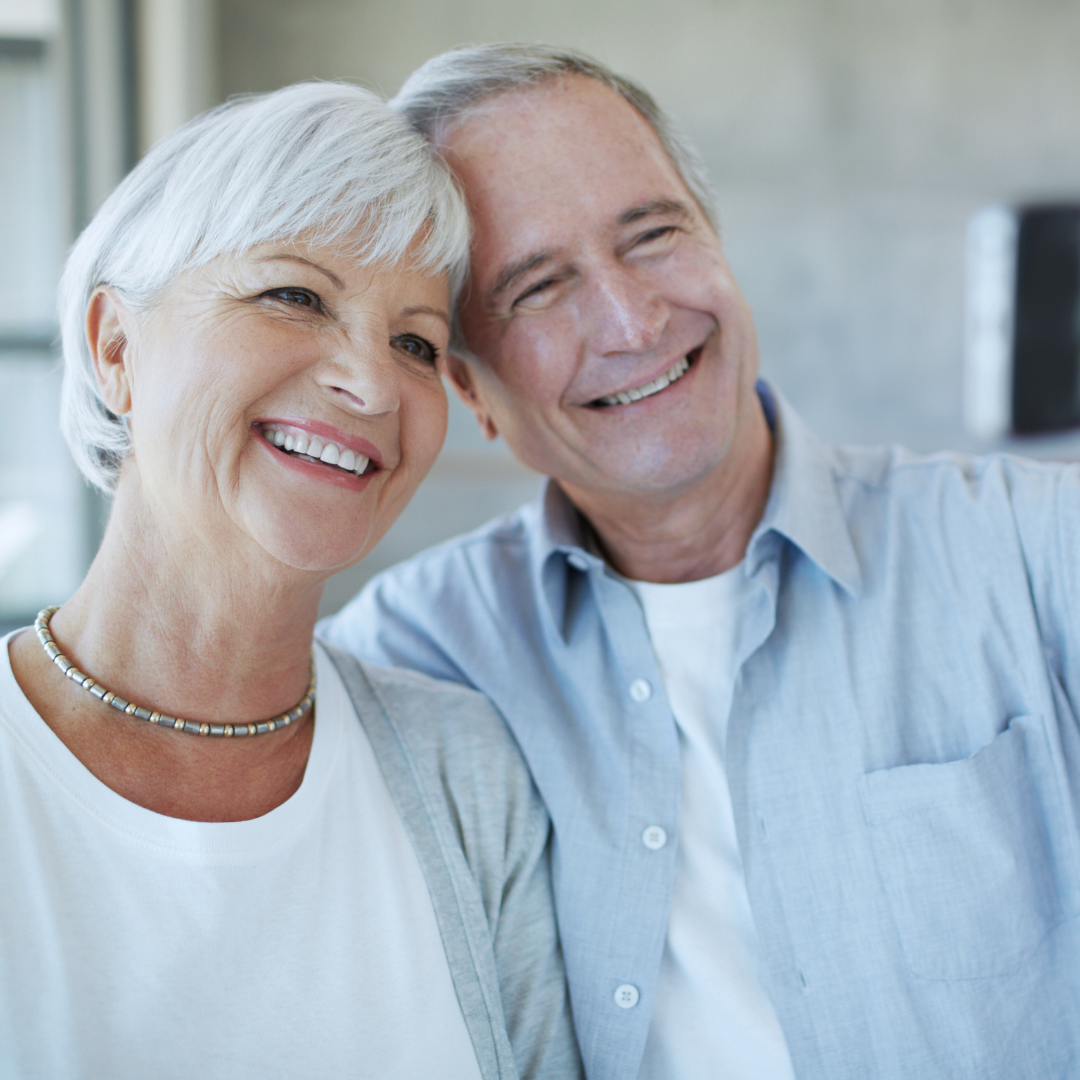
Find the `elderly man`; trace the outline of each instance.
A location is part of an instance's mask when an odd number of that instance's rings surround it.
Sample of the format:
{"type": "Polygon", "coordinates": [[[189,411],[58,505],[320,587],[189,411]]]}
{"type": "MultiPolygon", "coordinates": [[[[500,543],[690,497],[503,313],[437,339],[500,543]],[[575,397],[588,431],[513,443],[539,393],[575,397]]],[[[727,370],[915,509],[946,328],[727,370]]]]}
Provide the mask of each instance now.
{"type": "Polygon", "coordinates": [[[914,457],[898,450],[843,450],[821,445],[777,394],[760,382],[753,320],[721,251],[697,161],[644,92],[583,57],[541,46],[494,46],[455,51],[431,61],[410,78],[396,103],[440,149],[464,185],[474,219],[473,263],[448,372],[488,436],[502,435],[518,459],[551,478],[539,503],[382,574],[327,626],[328,637],[365,657],[468,684],[491,696],[512,728],[554,819],[556,896],[579,1037],[591,1080],[818,1077],[1080,1076],[1080,657],[1078,653],[1080,486],[1075,470],[1003,458],[914,457]]]}

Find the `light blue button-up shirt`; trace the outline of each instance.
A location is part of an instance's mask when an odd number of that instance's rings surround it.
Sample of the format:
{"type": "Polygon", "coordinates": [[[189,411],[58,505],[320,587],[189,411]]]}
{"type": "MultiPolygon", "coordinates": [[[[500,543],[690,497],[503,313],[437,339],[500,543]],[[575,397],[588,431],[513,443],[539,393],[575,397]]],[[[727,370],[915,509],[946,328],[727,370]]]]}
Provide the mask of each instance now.
{"type": "MultiPolygon", "coordinates": [[[[1003,457],[913,456],[896,449],[837,449],[820,444],[787,405],[761,388],[778,445],[770,499],[743,562],[757,599],[740,647],[725,761],[751,905],[761,941],[764,975],[800,1078],[1080,1077],[1080,550],[1080,469],[1003,457]]],[[[644,1048],[661,960],[678,846],[680,763],[676,728],[637,599],[624,581],[585,547],[581,520],[556,486],[549,484],[540,502],[380,575],[321,632],[364,657],[475,686],[496,702],[521,746],[555,824],[554,884],[577,1029],[590,1080],[633,1080],[644,1048]],[[666,830],[666,845],[645,843],[646,828],[666,830]]]]}

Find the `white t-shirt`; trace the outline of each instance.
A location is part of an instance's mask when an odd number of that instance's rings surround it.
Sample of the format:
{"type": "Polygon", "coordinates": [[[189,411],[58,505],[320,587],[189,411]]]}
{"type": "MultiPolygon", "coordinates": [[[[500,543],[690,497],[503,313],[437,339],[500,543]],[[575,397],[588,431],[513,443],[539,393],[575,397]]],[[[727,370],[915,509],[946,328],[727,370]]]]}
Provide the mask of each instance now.
{"type": "Polygon", "coordinates": [[[313,744],[302,785],[286,802],[257,820],[205,824],[162,816],[123,799],[88,772],[36,714],[13,678],[5,637],[0,665],[0,1075],[122,1080],[320,1078],[480,1080],[477,1060],[458,1004],[422,870],[341,679],[321,647],[316,649],[318,696],[313,744]]]}
{"type": "Polygon", "coordinates": [[[744,570],[741,564],[723,574],[695,582],[666,585],[629,581],[643,606],[648,629],[678,729],[682,776],[679,843],[669,925],[651,1024],[639,1080],[716,1077],[725,1080],[793,1080],[791,1061],[775,1010],[761,982],[759,945],[747,893],[724,762],[727,728],[734,686],[737,642],[750,596],[744,570]]]}

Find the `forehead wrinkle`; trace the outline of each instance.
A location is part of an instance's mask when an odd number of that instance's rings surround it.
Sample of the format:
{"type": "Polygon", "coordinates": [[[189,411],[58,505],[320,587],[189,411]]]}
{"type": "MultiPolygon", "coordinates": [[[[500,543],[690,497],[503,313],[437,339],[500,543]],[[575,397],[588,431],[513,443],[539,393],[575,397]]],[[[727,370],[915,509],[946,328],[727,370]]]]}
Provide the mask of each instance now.
{"type": "Polygon", "coordinates": [[[410,316],[420,314],[436,317],[449,326],[450,322],[449,316],[446,311],[426,305],[413,305],[403,310],[401,315],[410,316]]]}
{"type": "Polygon", "coordinates": [[[261,262],[278,261],[288,261],[307,266],[323,274],[340,290],[344,289],[344,284],[338,276],[328,269],[315,262],[299,255],[288,253],[273,253],[257,257],[257,261],[261,262]]]}

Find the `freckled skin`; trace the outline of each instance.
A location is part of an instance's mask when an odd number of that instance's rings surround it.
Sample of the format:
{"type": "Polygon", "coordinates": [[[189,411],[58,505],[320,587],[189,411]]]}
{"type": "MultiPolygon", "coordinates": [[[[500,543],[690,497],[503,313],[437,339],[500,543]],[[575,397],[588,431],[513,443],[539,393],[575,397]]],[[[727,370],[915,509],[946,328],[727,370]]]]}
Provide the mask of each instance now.
{"type": "Polygon", "coordinates": [[[376,273],[338,259],[335,271],[346,287],[338,290],[318,271],[294,262],[259,262],[257,251],[239,262],[215,264],[187,277],[171,290],[167,303],[139,328],[131,363],[133,453],[125,468],[138,468],[146,497],[158,507],[157,519],[176,522],[184,534],[194,529],[221,552],[221,544],[261,548],[247,557],[270,557],[298,570],[331,570],[352,564],[373,547],[403,507],[437,455],[445,434],[445,399],[437,367],[389,346],[393,334],[415,333],[445,344],[445,328],[429,315],[401,317],[395,312],[418,299],[446,308],[446,285],[441,279],[402,271],[376,273]],[[339,488],[313,483],[281,469],[252,436],[251,424],[262,417],[284,415],[324,420],[370,440],[382,450],[383,466],[362,494],[345,496],[339,488]],[[324,315],[273,299],[251,299],[283,283],[316,291],[328,310],[324,315]]]}
{"type": "Polygon", "coordinates": [[[477,361],[451,361],[450,372],[489,437],[500,433],[519,460],[554,478],[591,521],[616,566],[648,580],[688,580],[720,571],[737,562],[764,507],[771,469],[771,440],[754,387],[758,369],[758,346],[749,307],[740,292],[716,236],[643,118],[617,94],[592,79],[574,76],[496,99],[446,132],[440,146],[465,188],[474,222],[471,280],[461,314],[463,330],[477,361]],[[596,408],[595,399],[642,385],[662,374],[689,352],[695,358],[688,374],[658,395],[628,406],[596,408]],[[507,272],[532,256],[537,263],[505,285],[507,272]]]}

